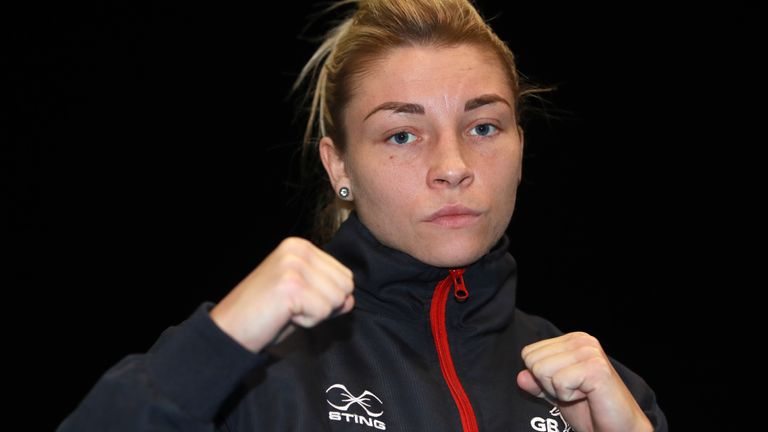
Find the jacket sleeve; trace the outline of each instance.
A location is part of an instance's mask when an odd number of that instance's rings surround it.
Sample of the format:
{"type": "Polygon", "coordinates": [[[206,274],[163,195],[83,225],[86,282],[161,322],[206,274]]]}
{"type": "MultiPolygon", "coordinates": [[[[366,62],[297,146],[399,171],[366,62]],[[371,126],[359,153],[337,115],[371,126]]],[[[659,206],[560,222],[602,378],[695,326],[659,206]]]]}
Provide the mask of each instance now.
{"type": "Polygon", "coordinates": [[[204,303],[181,325],[167,329],[147,353],[130,355],[108,370],[99,380],[79,405],[58,427],[57,432],[108,431],[216,431],[215,419],[222,405],[233,393],[248,372],[264,363],[265,355],[251,353],[220,329],[208,315],[213,303],[204,303]]]}
{"type": "Polygon", "coordinates": [[[633,395],[640,406],[653,425],[655,432],[668,432],[668,425],[666,417],[657,402],[655,394],[648,384],[638,375],[616,360],[612,359],[613,365],[621,377],[627,387],[633,395]]]}

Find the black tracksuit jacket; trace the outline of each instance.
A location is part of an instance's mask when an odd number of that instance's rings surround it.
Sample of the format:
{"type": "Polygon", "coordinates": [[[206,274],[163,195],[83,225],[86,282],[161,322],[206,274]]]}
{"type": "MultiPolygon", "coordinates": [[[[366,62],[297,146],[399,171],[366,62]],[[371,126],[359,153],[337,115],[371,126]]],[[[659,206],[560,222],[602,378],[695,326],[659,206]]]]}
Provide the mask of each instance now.
{"type": "MultiPolygon", "coordinates": [[[[298,330],[277,347],[253,355],[219,329],[207,314],[213,305],[205,302],[186,322],[166,330],[147,353],[128,356],[105,373],[73,413],[59,427],[57,431],[347,431],[352,432],[399,431],[532,431],[561,432],[569,430],[556,407],[544,400],[532,397],[518,388],[515,376],[524,368],[520,352],[525,345],[562,334],[550,322],[515,308],[516,263],[507,251],[508,241],[505,237],[489,254],[465,269],[451,271],[428,266],[403,253],[381,245],[353,214],[325,249],[354,272],[356,306],[352,312],[323,322],[314,328],[298,330]]],[[[658,432],[667,430],[666,420],[646,382],[616,361],[614,365],[658,432]]]]}

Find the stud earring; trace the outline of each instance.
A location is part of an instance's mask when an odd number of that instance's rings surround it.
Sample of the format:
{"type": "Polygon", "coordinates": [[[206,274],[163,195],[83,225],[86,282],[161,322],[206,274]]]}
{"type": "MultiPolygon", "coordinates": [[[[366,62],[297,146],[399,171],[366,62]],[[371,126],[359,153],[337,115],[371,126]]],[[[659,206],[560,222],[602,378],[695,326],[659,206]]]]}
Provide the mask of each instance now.
{"type": "Polygon", "coordinates": [[[348,187],[341,187],[338,192],[340,197],[345,200],[348,199],[349,195],[350,195],[350,191],[348,187]]]}

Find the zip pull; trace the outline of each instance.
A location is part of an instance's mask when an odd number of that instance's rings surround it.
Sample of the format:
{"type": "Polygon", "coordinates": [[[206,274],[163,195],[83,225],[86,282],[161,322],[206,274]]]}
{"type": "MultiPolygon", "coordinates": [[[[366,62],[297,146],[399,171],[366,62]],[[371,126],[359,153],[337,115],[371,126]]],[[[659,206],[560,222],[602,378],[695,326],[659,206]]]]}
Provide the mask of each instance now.
{"type": "Polygon", "coordinates": [[[463,274],[466,269],[451,269],[450,273],[453,278],[454,286],[454,295],[455,299],[459,302],[463,302],[467,300],[469,295],[468,289],[467,289],[463,279],[463,274]]]}

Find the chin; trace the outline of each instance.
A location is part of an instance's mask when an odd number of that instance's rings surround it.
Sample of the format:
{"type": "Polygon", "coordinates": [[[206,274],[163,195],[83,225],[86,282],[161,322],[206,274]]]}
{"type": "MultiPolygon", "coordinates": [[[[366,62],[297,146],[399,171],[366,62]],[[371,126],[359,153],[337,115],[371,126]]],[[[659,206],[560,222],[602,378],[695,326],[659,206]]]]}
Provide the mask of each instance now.
{"type": "Polygon", "coordinates": [[[452,257],[441,257],[428,260],[424,260],[425,263],[435,267],[453,269],[466,267],[478,260],[482,255],[471,258],[460,259],[452,257]]]}
{"type": "Polygon", "coordinates": [[[473,241],[474,244],[462,244],[462,242],[452,242],[437,246],[433,249],[417,255],[416,258],[425,263],[436,267],[453,268],[465,267],[473,263],[478,260],[489,251],[490,247],[482,246],[473,241]]]}
{"type": "Polygon", "coordinates": [[[459,230],[426,230],[414,232],[412,236],[392,235],[392,231],[385,231],[382,237],[378,240],[384,245],[403,252],[424,263],[435,267],[446,268],[457,268],[466,267],[474,263],[484,256],[497,243],[503,232],[495,233],[492,227],[484,226],[475,229],[459,230]]]}

